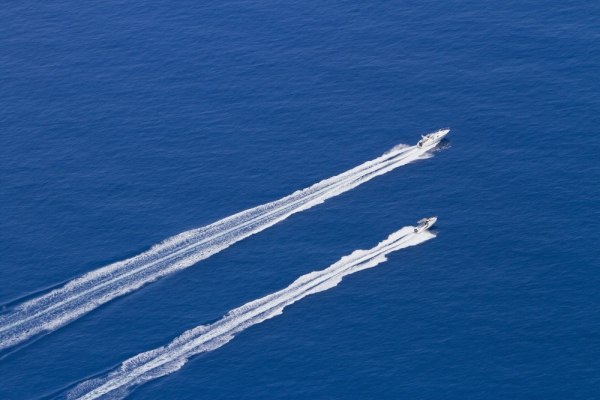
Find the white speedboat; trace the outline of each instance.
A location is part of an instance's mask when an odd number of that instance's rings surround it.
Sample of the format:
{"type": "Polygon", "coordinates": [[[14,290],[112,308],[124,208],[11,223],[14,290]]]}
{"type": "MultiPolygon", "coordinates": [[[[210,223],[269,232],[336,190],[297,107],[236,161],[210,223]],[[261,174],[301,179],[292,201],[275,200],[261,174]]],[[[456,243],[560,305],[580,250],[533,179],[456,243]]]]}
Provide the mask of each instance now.
{"type": "Polygon", "coordinates": [[[427,230],[437,221],[437,217],[431,217],[429,218],[424,218],[419,221],[418,222],[418,226],[414,228],[414,233],[421,233],[427,230]]]}
{"type": "Polygon", "coordinates": [[[424,136],[422,134],[422,139],[418,142],[417,147],[421,149],[426,148],[426,149],[434,147],[436,145],[449,133],[450,129],[442,129],[424,136]]]}

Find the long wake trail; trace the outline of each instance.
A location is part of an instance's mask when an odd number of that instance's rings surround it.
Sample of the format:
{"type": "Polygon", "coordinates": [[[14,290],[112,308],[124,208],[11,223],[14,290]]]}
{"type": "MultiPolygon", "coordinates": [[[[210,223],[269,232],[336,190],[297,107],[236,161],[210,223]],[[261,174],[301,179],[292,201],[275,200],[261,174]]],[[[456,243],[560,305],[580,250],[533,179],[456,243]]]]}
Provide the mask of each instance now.
{"type": "Polygon", "coordinates": [[[427,241],[435,237],[431,232],[425,231],[421,233],[413,233],[413,227],[406,227],[394,233],[371,250],[357,250],[324,270],[312,272],[302,276],[284,289],[244,305],[231,311],[215,323],[194,328],[185,332],[166,346],[142,353],[125,361],[115,370],[104,377],[85,381],[66,394],[68,400],[79,399],[84,400],[99,399],[120,399],[126,397],[132,389],[146,382],[179,370],[191,356],[215,350],[230,341],[238,333],[245,329],[282,313],[285,307],[309,295],[335,287],[345,276],[377,265],[387,260],[386,255],[391,252],[427,241]]]}
{"type": "Polygon", "coordinates": [[[415,146],[409,147],[398,146],[380,157],[362,164],[350,170],[280,199],[233,215],[201,228],[184,232],[159,243],[138,256],[103,267],[85,274],[46,294],[18,305],[0,317],[0,350],[19,344],[37,335],[55,330],[73,321],[110,300],[135,290],[163,276],[188,267],[230,246],[234,243],[263,230],[285,219],[293,214],[310,208],[387,172],[421,158],[427,158],[430,153],[415,146]]]}

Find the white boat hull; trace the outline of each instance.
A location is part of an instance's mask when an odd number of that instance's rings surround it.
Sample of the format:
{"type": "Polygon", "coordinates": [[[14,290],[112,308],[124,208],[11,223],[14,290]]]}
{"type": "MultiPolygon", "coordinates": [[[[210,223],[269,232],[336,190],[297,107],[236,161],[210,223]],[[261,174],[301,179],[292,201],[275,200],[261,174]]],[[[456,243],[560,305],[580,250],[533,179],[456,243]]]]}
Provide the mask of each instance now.
{"type": "Polygon", "coordinates": [[[423,149],[427,149],[431,148],[435,146],[449,133],[450,129],[443,129],[424,136],[423,135],[421,140],[418,142],[417,147],[423,149]]]}
{"type": "Polygon", "coordinates": [[[431,217],[429,218],[425,218],[419,221],[419,225],[418,226],[414,228],[414,233],[421,233],[427,230],[437,221],[437,217],[431,217]]]}

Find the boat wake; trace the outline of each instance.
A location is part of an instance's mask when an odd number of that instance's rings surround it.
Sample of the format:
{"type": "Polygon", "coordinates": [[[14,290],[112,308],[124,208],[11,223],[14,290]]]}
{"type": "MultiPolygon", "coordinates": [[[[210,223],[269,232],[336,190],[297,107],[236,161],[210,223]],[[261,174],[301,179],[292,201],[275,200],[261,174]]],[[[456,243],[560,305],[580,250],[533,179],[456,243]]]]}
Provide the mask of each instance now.
{"type": "Polygon", "coordinates": [[[18,305],[0,317],[0,350],[19,344],[35,336],[55,330],[71,322],[112,299],[130,292],[163,276],[188,267],[228,247],[234,243],[263,230],[285,219],[293,214],[312,207],[349,190],[373,178],[416,160],[431,156],[426,151],[413,146],[395,148],[378,158],[367,162],[341,174],[328,179],[276,201],[241,212],[204,227],[179,234],[164,241],[135,257],[103,267],[85,274],[46,294],[18,305]]]}
{"type": "Polygon", "coordinates": [[[335,287],[345,276],[361,270],[373,267],[387,260],[386,255],[391,252],[424,242],[435,237],[432,233],[425,231],[421,233],[413,233],[414,227],[406,227],[393,234],[370,250],[357,250],[324,270],[312,272],[302,276],[284,289],[244,305],[231,311],[215,323],[195,328],[187,331],[166,346],[140,354],[123,362],[119,368],[104,377],[86,381],[80,384],[67,394],[67,399],[119,399],[127,396],[133,388],[146,382],[179,370],[191,356],[217,349],[227,343],[238,333],[245,329],[282,313],[285,307],[309,295],[335,287]]]}

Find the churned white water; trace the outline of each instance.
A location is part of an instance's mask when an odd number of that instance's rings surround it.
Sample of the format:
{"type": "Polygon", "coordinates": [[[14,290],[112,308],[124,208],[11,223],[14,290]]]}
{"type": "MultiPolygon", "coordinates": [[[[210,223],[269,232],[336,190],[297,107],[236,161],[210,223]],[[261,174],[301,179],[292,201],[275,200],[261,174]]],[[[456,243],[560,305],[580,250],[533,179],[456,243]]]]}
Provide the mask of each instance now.
{"type": "Polygon", "coordinates": [[[73,280],[51,292],[18,305],[10,312],[0,317],[0,349],[16,345],[35,335],[54,330],[71,322],[108,301],[137,289],[163,276],[188,267],[251,235],[261,231],[285,219],[293,214],[310,208],[387,172],[421,158],[427,158],[429,154],[415,147],[397,146],[380,157],[362,164],[344,173],[322,181],[306,189],[298,191],[284,198],[233,215],[201,228],[181,233],[158,244],[138,256],[97,269],[73,280]]]}
{"type": "Polygon", "coordinates": [[[373,267],[387,260],[386,255],[394,251],[430,240],[435,236],[428,231],[417,234],[413,232],[414,227],[406,227],[394,233],[371,250],[357,250],[324,270],[312,272],[302,276],[284,289],[244,305],[231,311],[218,321],[210,325],[200,326],[187,331],[166,346],[140,354],[122,363],[118,369],[104,377],[83,382],[68,394],[68,399],[124,398],[131,388],[178,370],[186,363],[190,356],[210,351],[220,347],[230,341],[236,334],[245,329],[282,313],[285,307],[309,295],[335,287],[345,276],[361,270],[373,267]]]}

